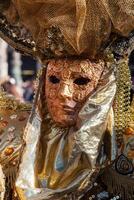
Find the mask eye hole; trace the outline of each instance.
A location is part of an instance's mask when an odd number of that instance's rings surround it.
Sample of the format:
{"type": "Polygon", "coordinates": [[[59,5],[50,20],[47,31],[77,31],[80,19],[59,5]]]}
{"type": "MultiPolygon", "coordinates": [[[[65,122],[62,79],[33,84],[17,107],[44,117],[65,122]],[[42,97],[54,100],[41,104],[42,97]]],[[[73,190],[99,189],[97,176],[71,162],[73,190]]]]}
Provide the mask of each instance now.
{"type": "Polygon", "coordinates": [[[81,77],[76,79],[75,78],[74,83],[77,85],[87,85],[90,81],[90,79],[88,78],[81,77]]]}
{"type": "Polygon", "coordinates": [[[60,78],[59,80],[56,76],[53,75],[49,77],[49,81],[54,84],[58,84],[60,82],[60,78]]]}

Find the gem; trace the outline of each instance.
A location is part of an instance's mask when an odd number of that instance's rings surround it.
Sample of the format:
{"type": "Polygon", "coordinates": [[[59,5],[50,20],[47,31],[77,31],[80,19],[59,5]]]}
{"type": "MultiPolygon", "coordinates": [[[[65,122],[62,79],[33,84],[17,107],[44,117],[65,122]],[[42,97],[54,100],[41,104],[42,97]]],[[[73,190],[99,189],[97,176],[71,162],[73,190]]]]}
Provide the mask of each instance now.
{"type": "Polygon", "coordinates": [[[6,149],[4,153],[6,156],[10,156],[14,151],[15,150],[11,147],[10,147],[6,149]]]}
{"type": "Polygon", "coordinates": [[[10,131],[10,133],[15,131],[16,128],[13,126],[9,128],[8,131],[9,133],[10,131]]]}

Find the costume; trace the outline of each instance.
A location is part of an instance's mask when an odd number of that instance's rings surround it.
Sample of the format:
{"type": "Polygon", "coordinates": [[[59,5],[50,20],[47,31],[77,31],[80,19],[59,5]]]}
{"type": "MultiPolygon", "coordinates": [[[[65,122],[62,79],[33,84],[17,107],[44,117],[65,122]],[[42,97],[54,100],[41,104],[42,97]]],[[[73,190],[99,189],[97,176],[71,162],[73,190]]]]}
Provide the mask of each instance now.
{"type": "Polygon", "coordinates": [[[17,49],[24,53],[31,55],[40,59],[44,66],[38,78],[38,86],[32,111],[26,126],[23,138],[26,144],[23,147],[22,157],[19,163],[19,169],[15,187],[17,198],[21,200],[70,199],[116,199],[131,200],[134,198],[133,161],[133,124],[130,106],[130,90],[131,84],[128,66],[128,57],[133,48],[134,40],[133,33],[129,33],[134,29],[133,1],[88,1],[66,1],[14,0],[0,6],[3,11],[1,18],[1,30],[0,35],[9,43],[17,49]],[[117,33],[123,37],[116,36],[117,33]],[[116,19],[113,17],[116,13],[116,19]]]}

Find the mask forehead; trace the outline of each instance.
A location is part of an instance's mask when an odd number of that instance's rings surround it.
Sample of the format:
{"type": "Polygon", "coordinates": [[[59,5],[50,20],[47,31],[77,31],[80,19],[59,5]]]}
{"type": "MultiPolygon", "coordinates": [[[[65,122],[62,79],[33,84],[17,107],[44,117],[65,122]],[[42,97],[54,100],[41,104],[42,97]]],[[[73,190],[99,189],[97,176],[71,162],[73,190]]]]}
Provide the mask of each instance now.
{"type": "Polygon", "coordinates": [[[99,73],[101,71],[104,66],[104,62],[101,61],[97,63],[92,62],[88,60],[81,60],[83,61],[77,60],[68,60],[64,59],[66,60],[53,60],[48,63],[47,75],[55,75],[53,74],[60,76],[63,80],[65,79],[69,79],[74,75],[85,76],[89,77],[94,75],[92,74],[99,73]]]}

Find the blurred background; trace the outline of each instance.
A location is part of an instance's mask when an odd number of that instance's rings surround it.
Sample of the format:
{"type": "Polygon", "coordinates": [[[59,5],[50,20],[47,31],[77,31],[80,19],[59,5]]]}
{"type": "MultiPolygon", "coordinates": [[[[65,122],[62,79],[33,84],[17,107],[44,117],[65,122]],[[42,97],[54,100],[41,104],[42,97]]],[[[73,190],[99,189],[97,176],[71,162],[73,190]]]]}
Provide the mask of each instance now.
{"type": "MultiPolygon", "coordinates": [[[[10,94],[15,96],[18,99],[23,102],[28,102],[32,103],[34,94],[35,86],[35,81],[38,69],[41,67],[39,63],[35,60],[30,57],[21,55],[22,54],[18,53],[12,48],[4,41],[0,38],[0,84],[5,91],[10,94]]],[[[134,52],[133,50],[129,59],[129,65],[132,79],[132,83],[131,96],[132,97],[134,93],[134,52]]]]}
{"type": "Polygon", "coordinates": [[[4,90],[5,91],[12,95],[13,95],[18,99],[23,102],[28,102],[32,103],[33,99],[34,92],[35,88],[34,83],[36,78],[37,72],[40,67],[40,65],[37,61],[30,57],[21,55],[22,54],[18,53],[12,48],[4,41],[1,38],[0,40],[0,84],[4,90]]]}

